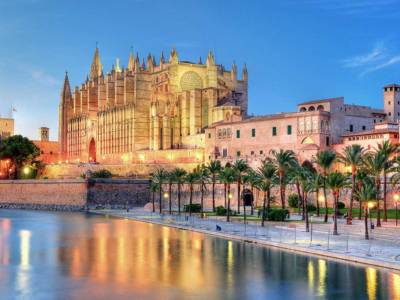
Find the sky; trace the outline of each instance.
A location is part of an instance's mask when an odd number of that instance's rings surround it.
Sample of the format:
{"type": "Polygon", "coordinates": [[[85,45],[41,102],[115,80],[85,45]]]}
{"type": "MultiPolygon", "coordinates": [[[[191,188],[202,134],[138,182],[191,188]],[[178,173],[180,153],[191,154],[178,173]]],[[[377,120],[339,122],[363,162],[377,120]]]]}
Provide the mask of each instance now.
{"type": "Polygon", "coordinates": [[[38,140],[38,127],[44,126],[50,127],[51,138],[56,140],[58,127],[58,108],[64,75],[67,69],[72,87],[80,84],[86,79],[97,41],[105,71],[109,71],[117,56],[126,67],[131,47],[143,58],[150,52],[155,55],[157,62],[162,51],[168,56],[171,48],[176,47],[180,60],[198,61],[199,55],[205,60],[208,51],[213,50],[217,62],[229,69],[234,61],[241,68],[246,63],[249,75],[249,113],[256,115],[295,111],[297,102],[331,97],[344,96],[346,102],[382,108],[382,85],[400,81],[400,0],[282,0],[278,1],[262,0],[171,0],[167,1],[137,0],[0,0],[0,114],[7,117],[11,107],[15,107],[16,133],[38,140]]]}

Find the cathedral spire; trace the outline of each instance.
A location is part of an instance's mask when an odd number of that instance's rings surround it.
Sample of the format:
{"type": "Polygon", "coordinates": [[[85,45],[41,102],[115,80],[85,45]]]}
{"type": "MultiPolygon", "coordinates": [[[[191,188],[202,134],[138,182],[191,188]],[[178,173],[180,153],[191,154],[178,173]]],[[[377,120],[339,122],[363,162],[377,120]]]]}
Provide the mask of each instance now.
{"type": "Polygon", "coordinates": [[[94,55],[93,60],[90,71],[90,78],[91,80],[101,76],[102,72],[102,66],[100,58],[99,50],[96,44],[96,47],[94,55]]]}
{"type": "Polygon", "coordinates": [[[246,64],[244,64],[242,71],[242,79],[243,81],[247,81],[248,79],[248,73],[246,64]]]}
{"type": "Polygon", "coordinates": [[[200,65],[204,64],[202,62],[202,58],[200,55],[198,62],[199,66],[200,65]]]}
{"type": "Polygon", "coordinates": [[[232,81],[236,81],[237,79],[237,66],[235,62],[233,62],[231,69],[231,77],[232,81]]]}
{"type": "Polygon", "coordinates": [[[163,51],[162,51],[160,59],[160,64],[159,62],[160,69],[162,69],[165,62],[164,54],[163,51]]]}
{"type": "Polygon", "coordinates": [[[215,61],[213,53],[210,51],[212,50],[210,50],[207,57],[206,64],[207,66],[211,66],[215,65],[215,61]]]}
{"type": "Polygon", "coordinates": [[[68,72],[66,71],[63,85],[61,94],[61,98],[62,102],[65,102],[71,99],[71,92],[69,80],[68,76],[68,72]]]}
{"type": "Polygon", "coordinates": [[[120,65],[120,61],[119,58],[116,58],[115,71],[118,73],[122,72],[120,65]]]}
{"type": "Polygon", "coordinates": [[[169,63],[174,64],[178,63],[178,61],[179,61],[177,52],[175,48],[173,48],[170,54],[169,63]]]}
{"type": "Polygon", "coordinates": [[[140,62],[139,58],[138,53],[136,53],[135,64],[135,69],[134,67],[135,72],[139,72],[140,70],[140,62]]]}
{"type": "Polygon", "coordinates": [[[130,53],[128,66],[128,70],[130,71],[134,71],[135,65],[135,60],[134,55],[132,50],[130,53]]]}

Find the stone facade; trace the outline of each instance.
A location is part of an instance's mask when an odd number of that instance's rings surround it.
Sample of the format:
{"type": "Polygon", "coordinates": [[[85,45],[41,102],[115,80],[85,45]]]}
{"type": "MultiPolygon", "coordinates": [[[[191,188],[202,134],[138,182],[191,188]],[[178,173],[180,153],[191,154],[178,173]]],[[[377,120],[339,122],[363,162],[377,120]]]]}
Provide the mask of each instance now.
{"type": "Polygon", "coordinates": [[[196,63],[179,60],[175,49],[171,51],[169,61],[165,60],[162,54],[158,64],[150,54],[145,62],[140,63],[138,56],[131,54],[127,68],[121,68],[118,60],[110,72],[104,75],[98,49],[96,49],[89,76],[83,84],[71,91],[68,76],[66,75],[61,95],[60,109],[59,138],[62,156],[66,160],[78,162],[88,161],[104,163],[121,163],[132,158],[140,151],[144,152],[181,149],[190,149],[205,146],[196,143],[204,134],[204,128],[223,119],[230,119],[232,115],[247,115],[247,69],[243,68],[242,79],[238,78],[237,67],[234,63],[230,71],[226,71],[224,67],[216,64],[212,52],[208,54],[205,65],[200,61],[196,63]]]}
{"type": "Polygon", "coordinates": [[[8,137],[14,135],[14,119],[10,118],[0,118],[0,140],[8,137]]]}

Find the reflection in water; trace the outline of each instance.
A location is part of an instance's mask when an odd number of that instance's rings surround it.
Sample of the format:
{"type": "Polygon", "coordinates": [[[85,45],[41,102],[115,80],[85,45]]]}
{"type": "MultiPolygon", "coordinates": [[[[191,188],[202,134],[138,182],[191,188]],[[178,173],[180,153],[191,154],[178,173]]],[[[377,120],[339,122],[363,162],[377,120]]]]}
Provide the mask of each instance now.
{"type": "Polygon", "coordinates": [[[291,299],[377,299],[398,298],[400,294],[400,275],[318,259],[232,241],[215,238],[198,233],[173,229],[145,223],[81,214],[0,210],[0,262],[4,272],[0,272],[0,290],[4,299],[13,298],[23,295],[27,298],[72,299],[124,299],[128,298],[147,299],[180,299],[184,298],[213,299],[250,299],[254,298],[291,299]],[[55,259],[49,259],[56,251],[55,259]]]}

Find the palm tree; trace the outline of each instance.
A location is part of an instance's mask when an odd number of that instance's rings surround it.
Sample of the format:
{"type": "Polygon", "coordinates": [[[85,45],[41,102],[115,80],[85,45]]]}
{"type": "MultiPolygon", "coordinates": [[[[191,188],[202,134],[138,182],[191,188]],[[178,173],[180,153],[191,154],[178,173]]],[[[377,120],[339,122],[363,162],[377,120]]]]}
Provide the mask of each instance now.
{"type": "Polygon", "coordinates": [[[202,166],[197,168],[196,171],[198,174],[198,181],[200,185],[201,197],[201,215],[203,215],[204,205],[204,192],[207,188],[206,189],[206,184],[209,182],[210,178],[209,169],[203,165],[202,166]]]}
{"type": "Polygon", "coordinates": [[[260,190],[264,192],[263,202],[262,219],[261,226],[263,226],[266,219],[266,213],[268,214],[270,209],[271,195],[271,190],[272,186],[276,183],[277,179],[277,171],[276,166],[269,161],[266,160],[258,170],[256,174],[255,182],[257,186],[260,190]]]}
{"type": "Polygon", "coordinates": [[[358,167],[361,165],[364,151],[363,147],[357,144],[355,144],[346,147],[343,152],[338,158],[340,162],[347,166],[351,166],[351,179],[352,185],[350,199],[350,203],[348,212],[347,217],[347,223],[348,225],[352,224],[352,215],[353,203],[355,195],[356,185],[356,176],[358,167]]]}
{"type": "Polygon", "coordinates": [[[337,224],[338,208],[338,204],[341,190],[346,187],[348,186],[348,178],[344,175],[342,173],[336,172],[332,172],[327,176],[326,181],[327,186],[331,189],[332,194],[334,198],[334,224],[333,233],[334,235],[338,235],[337,224]]]}
{"type": "Polygon", "coordinates": [[[320,167],[322,175],[323,187],[324,198],[325,204],[325,213],[324,222],[327,223],[328,219],[328,206],[327,202],[326,185],[327,175],[329,170],[333,164],[336,158],[336,153],[330,150],[326,150],[318,152],[314,160],[316,164],[320,167]]]}
{"type": "Polygon", "coordinates": [[[193,195],[194,185],[199,182],[199,173],[196,169],[191,172],[187,174],[185,180],[187,184],[189,184],[190,195],[189,200],[189,214],[191,217],[193,199],[193,195]]]}
{"type": "Polygon", "coordinates": [[[165,182],[167,180],[168,172],[164,170],[166,169],[160,168],[156,170],[156,171],[153,175],[153,181],[157,183],[159,192],[159,212],[161,215],[162,211],[162,193],[163,191],[162,186],[165,182]]]}
{"type": "Polygon", "coordinates": [[[207,166],[209,173],[211,177],[212,185],[212,207],[214,213],[215,211],[215,185],[217,181],[218,175],[222,168],[221,163],[219,160],[212,160],[207,166]]]}
{"type": "Polygon", "coordinates": [[[258,177],[256,173],[253,169],[249,168],[246,175],[243,178],[243,183],[245,184],[249,184],[250,186],[251,193],[253,198],[252,200],[253,200],[251,204],[251,215],[253,215],[254,207],[255,204],[254,199],[254,187],[256,186],[258,179],[258,177]]]}
{"type": "MultiPolygon", "coordinates": [[[[369,175],[365,169],[366,168],[362,165],[358,170],[356,174],[356,191],[360,191],[362,189],[363,185],[367,184],[374,185],[374,178],[373,178],[369,175]]],[[[362,207],[362,203],[356,196],[356,198],[359,202],[359,212],[358,219],[361,220],[362,216],[362,211],[363,211],[362,207]]]]}
{"type": "Polygon", "coordinates": [[[275,165],[276,166],[279,178],[280,193],[281,205],[284,210],[285,206],[285,202],[286,182],[286,174],[291,165],[295,162],[295,153],[291,150],[284,150],[280,149],[279,151],[272,150],[269,152],[273,155],[271,160],[275,165]]]}
{"type": "Polygon", "coordinates": [[[243,177],[249,168],[247,161],[240,159],[241,160],[236,160],[232,166],[235,171],[236,175],[237,185],[237,201],[238,213],[240,213],[240,205],[241,193],[240,195],[241,189],[241,185],[243,177]]]}
{"type": "Polygon", "coordinates": [[[369,209],[368,206],[369,202],[374,201],[375,201],[376,197],[376,190],[373,184],[365,184],[360,190],[356,191],[356,196],[362,204],[363,202],[364,204],[364,219],[365,235],[365,239],[367,240],[369,239],[368,226],[368,213],[369,209]]]}
{"type": "Polygon", "coordinates": [[[312,191],[315,192],[315,198],[317,211],[317,215],[319,218],[320,213],[319,196],[320,188],[324,187],[323,186],[323,182],[321,174],[320,174],[316,172],[314,173],[312,173],[312,175],[310,179],[311,187],[312,191]]]}
{"type": "Polygon", "coordinates": [[[383,171],[383,194],[384,216],[384,221],[387,222],[387,173],[389,173],[390,172],[393,165],[394,161],[392,158],[394,154],[398,152],[399,150],[398,146],[393,144],[390,141],[386,140],[379,144],[378,145],[376,151],[380,152],[384,155],[386,160],[385,165],[383,171]]]}
{"type": "Polygon", "coordinates": [[[305,209],[303,205],[303,198],[300,184],[302,179],[304,170],[302,168],[298,162],[296,160],[296,162],[289,170],[288,168],[287,176],[289,180],[289,183],[291,183],[295,186],[296,190],[299,200],[299,204],[301,205],[302,211],[302,218],[304,221],[305,217],[305,209]]]}
{"type": "Polygon", "coordinates": [[[168,188],[169,212],[170,216],[172,213],[172,196],[171,198],[172,190],[172,186],[175,180],[174,175],[172,172],[167,172],[166,176],[166,180],[168,184],[168,188]]]}
{"type": "Polygon", "coordinates": [[[376,193],[377,207],[377,226],[379,227],[381,226],[380,209],[380,200],[381,180],[381,176],[385,168],[387,161],[385,153],[379,151],[377,152],[369,153],[364,157],[363,162],[363,166],[368,174],[374,177],[376,193]]]}
{"type": "Polygon", "coordinates": [[[186,172],[184,169],[180,168],[174,168],[170,173],[171,176],[173,177],[174,181],[177,185],[177,189],[178,205],[178,213],[180,216],[181,212],[181,187],[185,180],[186,172]]]}
{"type": "Polygon", "coordinates": [[[227,208],[227,222],[231,221],[230,220],[230,210],[231,212],[230,205],[230,201],[232,197],[231,193],[230,192],[230,187],[232,183],[236,180],[236,174],[234,169],[229,165],[226,165],[221,171],[219,175],[219,178],[221,182],[223,182],[226,187],[228,195],[227,208]]]}
{"type": "Polygon", "coordinates": [[[152,181],[150,181],[150,187],[149,187],[152,197],[152,211],[154,214],[155,210],[155,194],[158,190],[158,184],[152,181]]]}

